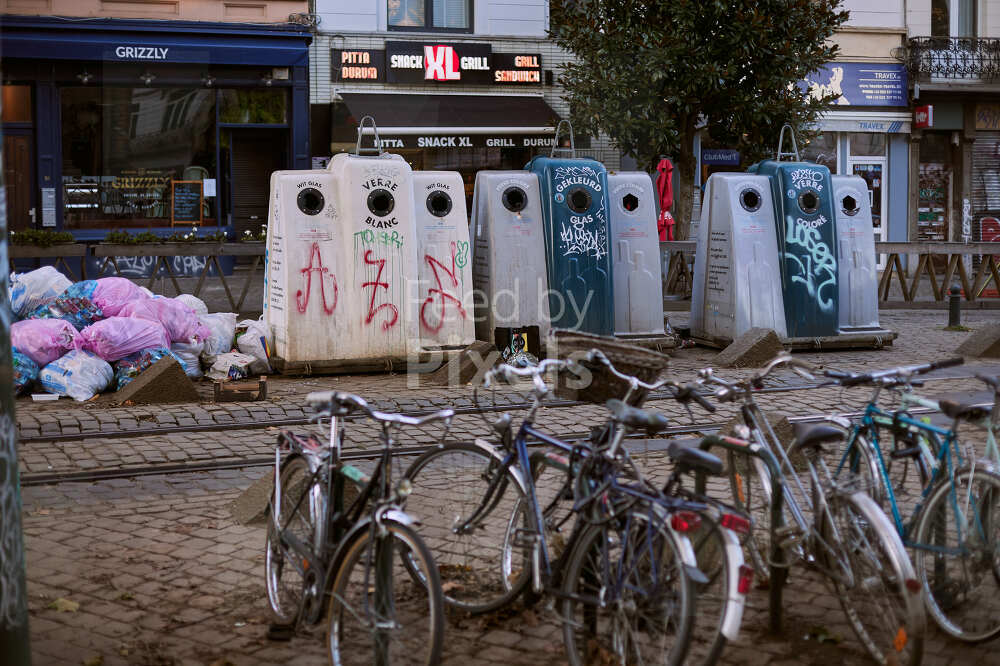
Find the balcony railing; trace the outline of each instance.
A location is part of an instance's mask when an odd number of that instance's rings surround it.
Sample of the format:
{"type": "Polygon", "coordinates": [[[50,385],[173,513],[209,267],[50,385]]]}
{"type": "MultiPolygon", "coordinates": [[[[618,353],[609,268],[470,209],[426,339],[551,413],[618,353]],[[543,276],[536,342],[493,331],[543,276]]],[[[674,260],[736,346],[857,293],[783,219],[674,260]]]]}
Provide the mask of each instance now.
{"type": "Polygon", "coordinates": [[[986,38],[916,37],[908,40],[908,45],[903,56],[911,79],[915,81],[935,80],[940,81],[954,80],[961,81],[989,81],[1000,80],[1000,39],[986,38]]]}

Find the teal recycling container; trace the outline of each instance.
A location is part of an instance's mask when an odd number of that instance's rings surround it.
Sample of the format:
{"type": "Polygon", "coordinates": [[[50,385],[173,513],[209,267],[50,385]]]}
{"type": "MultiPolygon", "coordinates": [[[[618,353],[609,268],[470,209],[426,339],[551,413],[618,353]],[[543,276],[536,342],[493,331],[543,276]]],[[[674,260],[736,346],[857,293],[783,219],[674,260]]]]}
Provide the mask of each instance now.
{"type": "Polygon", "coordinates": [[[607,170],[600,162],[587,159],[544,157],[534,157],[525,169],[536,174],[540,185],[549,291],[549,311],[552,327],[576,330],[602,335],[613,335],[615,318],[612,264],[611,259],[607,170]]]}
{"type": "Polygon", "coordinates": [[[792,338],[833,336],[839,333],[839,278],[836,227],[831,176],[827,167],[812,163],[765,160],[751,167],[748,171],[769,177],[775,214],[781,283],[788,336],[792,338]]]}

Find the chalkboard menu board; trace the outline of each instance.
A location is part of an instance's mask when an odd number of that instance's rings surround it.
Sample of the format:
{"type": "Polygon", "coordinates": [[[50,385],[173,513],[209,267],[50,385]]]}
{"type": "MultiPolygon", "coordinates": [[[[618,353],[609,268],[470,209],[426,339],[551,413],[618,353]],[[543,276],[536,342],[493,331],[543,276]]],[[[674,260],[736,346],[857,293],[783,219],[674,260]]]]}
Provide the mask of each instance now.
{"type": "Polygon", "coordinates": [[[171,221],[172,225],[181,224],[198,224],[202,223],[203,201],[203,181],[193,181],[171,180],[171,221]]]}

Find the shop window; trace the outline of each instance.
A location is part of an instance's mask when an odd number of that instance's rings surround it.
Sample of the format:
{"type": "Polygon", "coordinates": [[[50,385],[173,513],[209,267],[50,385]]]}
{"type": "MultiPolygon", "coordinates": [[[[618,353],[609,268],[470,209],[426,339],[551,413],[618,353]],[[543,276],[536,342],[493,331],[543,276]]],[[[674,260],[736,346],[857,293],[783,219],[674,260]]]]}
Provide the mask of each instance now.
{"type": "Polygon", "coordinates": [[[948,224],[953,211],[952,190],[953,170],[951,152],[949,144],[949,133],[925,132],[921,140],[919,150],[919,174],[917,240],[944,241],[948,240],[948,224]]]}
{"type": "Polygon", "coordinates": [[[65,227],[74,229],[171,226],[171,181],[198,180],[203,181],[202,225],[215,225],[219,217],[214,176],[216,172],[215,90],[185,89],[67,87],[61,90],[62,146],[62,180],[65,227]]]}
{"type": "Polygon", "coordinates": [[[471,29],[471,0],[387,0],[388,28],[393,29],[425,29],[468,31],[471,29]]]}
{"type": "Polygon", "coordinates": [[[810,141],[802,146],[800,150],[800,159],[825,166],[833,173],[837,173],[838,163],[837,134],[833,132],[819,133],[810,141]]]}
{"type": "Polygon", "coordinates": [[[7,123],[19,122],[24,123],[32,123],[32,110],[31,85],[2,85],[2,122],[7,123]]]}
{"type": "Polygon", "coordinates": [[[221,90],[220,122],[230,124],[287,124],[287,96],[285,90],[277,89],[243,89],[239,90],[221,90]]]}
{"type": "Polygon", "coordinates": [[[853,133],[849,135],[849,150],[851,156],[878,157],[884,157],[886,154],[886,139],[887,135],[883,133],[853,133]]]}

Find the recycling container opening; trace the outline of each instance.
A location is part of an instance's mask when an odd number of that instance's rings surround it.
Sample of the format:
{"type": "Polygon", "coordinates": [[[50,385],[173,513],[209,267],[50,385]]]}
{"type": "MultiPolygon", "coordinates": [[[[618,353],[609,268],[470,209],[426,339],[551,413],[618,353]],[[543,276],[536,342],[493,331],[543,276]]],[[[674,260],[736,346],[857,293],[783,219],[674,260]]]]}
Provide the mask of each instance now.
{"type": "Polygon", "coordinates": [[[308,215],[318,215],[323,209],[325,201],[321,192],[314,188],[308,187],[299,192],[297,199],[297,205],[300,211],[308,215]]]}
{"type": "Polygon", "coordinates": [[[810,214],[815,213],[819,207],[819,198],[816,192],[812,190],[806,190],[799,195],[799,205],[803,212],[810,214]]]}
{"type": "Polygon", "coordinates": [[[749,188],[742,191],[740,195],[740,202],[742,207],[749,212],[756,212],[760,207],[761,201],[761,197],[759,192],[751,188],[749,188]]]}
{"type": "Polygon", "coordinates": [[[590,208],[592,201],[590,193],[585,188],[575,188],[569,193],[568,200],[570,209],[574,212],[580,214],[584,213],[590,208]]]}
{"type": "Polygon", "coordinates": [[[447,193],[437,190],[428,195],[426,203],[428,211],[435,217],[445,217],[452,211],[452,199],[447,193]]]}
{"type": "Polygon", "coordinates": [[[502,202],[506,209],[516,213],[522,211],[527,205],[527,196],[525,192],[521,187],[513,186],[506,189],[502,195],[502,202]]]}
{"type": "Polygon", "coordinates": [[[842,201],[842,209],[845,214],[849,216],[854,216],[860,211],[860,207],[854,197],[850,196],[845,196],[842,201]]]}
{"type": "Polygon", "coordinates": [[[639,201],[637,197],[633,194],[629,193],[624,196],[622,200],[622,206],[625,210],[630,212],[636,210],[639,205],[639,201]]]}
{"type": "Polygon", "coordinates": [[[392,194],[387,190],[379,188],[372,191],[367,198],[367,205],[370,212],[379,217],[384,217],[390,214],[393,210],[395,206],[395,200],[392,194]]]}

